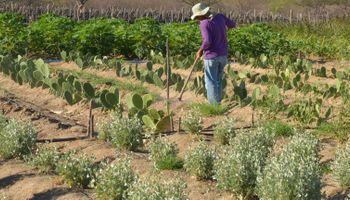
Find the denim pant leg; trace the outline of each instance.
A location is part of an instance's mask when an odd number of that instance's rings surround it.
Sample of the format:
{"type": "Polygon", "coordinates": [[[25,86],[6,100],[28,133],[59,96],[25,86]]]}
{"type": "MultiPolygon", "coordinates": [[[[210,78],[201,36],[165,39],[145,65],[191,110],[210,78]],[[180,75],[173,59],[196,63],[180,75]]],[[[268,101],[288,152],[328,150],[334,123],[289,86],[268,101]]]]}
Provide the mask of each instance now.
{"type": "Polygon", "coordinates": [[[227,62],[227,58],[222,56],[212,59],[208,60],[204,60],[205,68],[205,85],[206,87],[208,100],[210,104],[216,104],[221,102],[222,94],[222,80],[224,68],[227,62]]]}

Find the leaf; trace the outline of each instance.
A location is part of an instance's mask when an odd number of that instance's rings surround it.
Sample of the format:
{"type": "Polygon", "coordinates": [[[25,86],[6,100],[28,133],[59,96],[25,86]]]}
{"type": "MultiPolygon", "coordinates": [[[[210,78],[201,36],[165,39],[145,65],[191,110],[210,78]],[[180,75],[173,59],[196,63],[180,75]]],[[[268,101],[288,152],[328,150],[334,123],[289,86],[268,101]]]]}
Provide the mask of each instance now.
{"type": "Polygon", "coordinates": [[[73,98],[70,92],[69,91],[65,91],[64,96],[66,101],[67,101],[69,105],[73,105],[73,98]]]}
{"type": "Polygon", "coordinates": [[[159,132],[165,131],[169,128],[170,124],[170,120],[171,120],[170,116],[167,116],[163,118],[157,123],[156,128],[156,130],[159,132]]]}
{"type": "Polygon", "coordinates": [[[62,51],[60,54],[62,59],[63,60],[67,62],[68,61],[67,58],[67,52],[66,51],[62,51]]]}
{"type": "Polygon", "coordinates": [[[333,110],[333,109],[331,106],[327,111],[325,115],[325,117],[327,120],[330,116],[333,110]]]}
{"type": "Polygon", "coordinates": [[[82,67],[83,69],[84,65],[83,61],[80,57],[76,59],[75,62],[81,69],[82,67]]]}
{"type": "Polygon", "coordinates": [[[143,123],[149,128],[153,130],[155,130],[157,127],[155,123],[153,121],[148,115],[143,115],[142,118],[143,123]]]}
{"type": "Polygon", "coordinates": [[[91,84],[87,82],[83,84],[84,95],[89,99],[91,99],[95,97],[95,90],[91,84]]]}
{"type": "Polygon", "coordinates": [[[140,110],[144,109],[143,108],[143,100],[141,96],[137,94],[135,94],[132,96],[132,100],[133,106],[140,110]]]}
{"type": "Polygon", "coordinates": [[[150,109],[148,112],[149,116],[153,119],[159,121],[161,117],[158,112],[158,111],[154,109],[150,109]]]}

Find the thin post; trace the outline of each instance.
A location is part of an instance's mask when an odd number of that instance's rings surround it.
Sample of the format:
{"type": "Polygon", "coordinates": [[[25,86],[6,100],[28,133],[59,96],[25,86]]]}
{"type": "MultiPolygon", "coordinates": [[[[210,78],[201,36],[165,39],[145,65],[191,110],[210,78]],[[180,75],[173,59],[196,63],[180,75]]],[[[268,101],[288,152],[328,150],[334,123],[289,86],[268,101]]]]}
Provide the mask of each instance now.
{"type": "Polygon", "coordinates": [[[90,134],[90,138],[93,138],[94,136],[94,115],[91,116],[91,121],[90,121],[91,123],[90,128],[91,126],[90,134]]]}
{"type": "Polygon", "coordinates": [[[167,83],[166,81],[167,92],[167,99],[169,102],[170,90],[170,80],[169,82],[170,76],[170,68],[169,53],[169,39],[167,35],[166,42],[166,59],[167,75],[166,73],[167,77],[167,83]]]}
{"type": "Polygon", "coordinates": [[[92,101],[90,101],[90,105],[89,110],[88,119],[87,132],[87,136],[90,137],[91,137],[91,126],[92,112],[92,101]]]}
{"type": "Polygon", "coordinates": [[[170,120],[171,130],[174,130],[174,128],[172,116],[171,117],[170,114],[170,84],[171,72],[170,63],[170,59],[169,40],[168,36],[167,35],[166,42],[166,65],[167,69],[166,72],[167,80],[166,84],[167,90],[167,112],[168,116],[170,116],[170,120]]]}
{"type": "Polygon", "coordinates": [[[178,122],[178,128],[177,133],[180,134],[181,130],[181,117],[179,117],[178,122]]]}

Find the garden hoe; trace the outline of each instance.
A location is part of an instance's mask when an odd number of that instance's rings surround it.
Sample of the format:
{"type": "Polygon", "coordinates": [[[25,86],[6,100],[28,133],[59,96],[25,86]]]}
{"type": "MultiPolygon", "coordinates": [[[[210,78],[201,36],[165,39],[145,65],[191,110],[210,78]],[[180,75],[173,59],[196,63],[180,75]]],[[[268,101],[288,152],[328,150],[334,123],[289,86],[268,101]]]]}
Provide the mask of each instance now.
{"type": "Polygon", "coordinates": [[[182,99],[183,94],[190,78],[194,70],[194,69],[196,66],[200,58],[196,58],[191,68],[190,73],[188,77],[185,82],[183,87],[178,98],[179,101],[183,100],[182,99]]]}

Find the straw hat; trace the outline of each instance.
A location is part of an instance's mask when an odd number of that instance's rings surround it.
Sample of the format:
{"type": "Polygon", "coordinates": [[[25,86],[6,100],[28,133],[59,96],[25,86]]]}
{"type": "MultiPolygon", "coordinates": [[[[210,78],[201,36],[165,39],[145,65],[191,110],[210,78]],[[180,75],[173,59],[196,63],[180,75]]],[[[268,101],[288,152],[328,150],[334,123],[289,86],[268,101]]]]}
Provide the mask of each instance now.
{"type": "Polygon", "coordinates": [[[210,8],[210,7],[203,3],[199,3],[197,4],[192,7],[192,11],[193,15],[192,14],[191,18],[193,21],[196,17],[200,16],[203,16],[207,14],[209,12],[210,8]]]}

